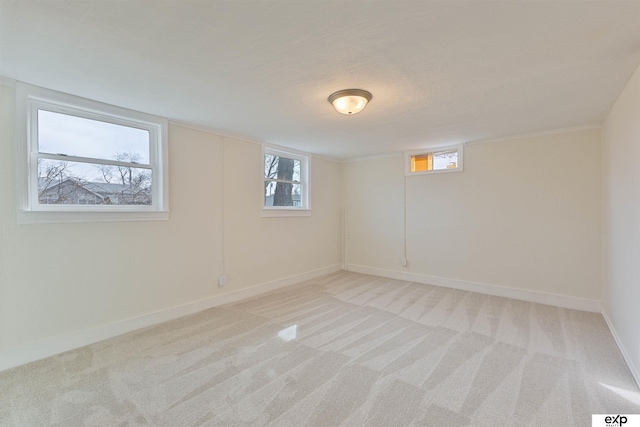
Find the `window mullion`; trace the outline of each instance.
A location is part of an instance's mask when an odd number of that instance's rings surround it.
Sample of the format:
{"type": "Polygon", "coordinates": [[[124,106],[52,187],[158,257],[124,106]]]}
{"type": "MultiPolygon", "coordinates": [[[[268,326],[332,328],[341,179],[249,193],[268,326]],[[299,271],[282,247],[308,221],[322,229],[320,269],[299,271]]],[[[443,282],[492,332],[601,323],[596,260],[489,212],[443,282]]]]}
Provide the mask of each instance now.
{"type": "Polygon", "coordinates": [[[265,181],[280,183],[286,183],[297,184],[301,184],[301,181],[292,181],[279,179],[271,178],[265,178],[265,181]]]}

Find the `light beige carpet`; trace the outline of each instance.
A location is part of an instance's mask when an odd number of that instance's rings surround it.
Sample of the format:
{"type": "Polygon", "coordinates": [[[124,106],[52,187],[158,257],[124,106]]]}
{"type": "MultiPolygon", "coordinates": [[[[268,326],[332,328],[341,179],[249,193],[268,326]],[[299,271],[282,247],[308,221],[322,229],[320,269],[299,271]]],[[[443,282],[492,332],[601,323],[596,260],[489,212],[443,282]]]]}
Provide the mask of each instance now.
{"type": "Polygon", "coordinates": [[[473,293],[343,272],[241,302],[213,309],[0,373],[0,423],[4,426],[267,426],[452,426],[475,425],[591,426],[591,413],[640,413],[639,391],[601,315],[473,293]]]}

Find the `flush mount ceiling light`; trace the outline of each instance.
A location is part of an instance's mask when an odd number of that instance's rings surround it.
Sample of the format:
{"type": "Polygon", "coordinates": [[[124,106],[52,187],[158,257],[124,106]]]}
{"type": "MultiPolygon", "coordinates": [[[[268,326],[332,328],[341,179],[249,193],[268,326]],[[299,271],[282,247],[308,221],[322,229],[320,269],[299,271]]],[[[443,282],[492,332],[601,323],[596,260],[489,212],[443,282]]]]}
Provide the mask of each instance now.
{"type": "Polygon", "coordinates": [[[348,89],[344,90],[341,90],[334,93],[329,96],[328,100],[339,113],[347,115],[355,114],[363,110],[367,104],[372,98],[372,94],[367,91],[359,89],[348,89]]]}

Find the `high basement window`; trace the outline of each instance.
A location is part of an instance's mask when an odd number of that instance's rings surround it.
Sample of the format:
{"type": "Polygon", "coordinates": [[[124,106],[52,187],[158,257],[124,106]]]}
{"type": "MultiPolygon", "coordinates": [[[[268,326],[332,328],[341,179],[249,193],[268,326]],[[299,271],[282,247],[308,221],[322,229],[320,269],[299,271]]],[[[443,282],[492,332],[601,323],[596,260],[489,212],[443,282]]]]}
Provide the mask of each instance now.
{"type": "Polygon", "coordinates": [[[19,223],[44,222],[76,222],[168,219],[167,144],[167,121],[164,119],[25,84],[18,84],[18,147],[19,159],[17,173],[19,206],[18,219],[19,223]]]}
{"type": "Polygon", "coordinates": [[[264,145],[263,150],[263,203],[262,216],[307,216],[311,214],[310,205],[310,190],[309,179],[310,157],[306,154],[285,149],[276,148],[272,146],[264,145]]]}
{"type": "Polygon", "coordinates": [[[413,151],[404,153],[405,161],[405,175],[412,175],[461,171],[463,170],[463,145],[454,146],[435,148],[428,150],[413,151]]]}

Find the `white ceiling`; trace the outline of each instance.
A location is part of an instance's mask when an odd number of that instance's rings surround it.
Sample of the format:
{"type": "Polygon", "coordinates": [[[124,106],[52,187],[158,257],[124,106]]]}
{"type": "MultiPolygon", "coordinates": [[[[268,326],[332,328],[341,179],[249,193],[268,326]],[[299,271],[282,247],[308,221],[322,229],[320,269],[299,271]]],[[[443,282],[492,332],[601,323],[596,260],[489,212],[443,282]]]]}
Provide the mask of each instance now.
{"type": "Polygon", "coordinates": [[[6,77],[256,140],[278,144],[343,159],[438,145],[497,138],[510,135],[600,123],[640,62],[640,1],[386,1],[118,1],[0,0],[0,74],[6,77]],[[363,112],[355,116],[339,115],[326,100],[333,91],[358,87],[372,92],[374,98],[363,112]]]}

